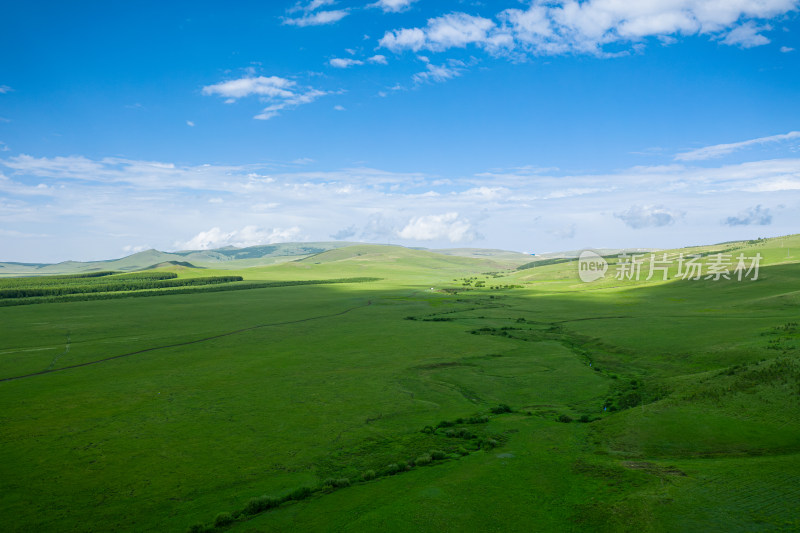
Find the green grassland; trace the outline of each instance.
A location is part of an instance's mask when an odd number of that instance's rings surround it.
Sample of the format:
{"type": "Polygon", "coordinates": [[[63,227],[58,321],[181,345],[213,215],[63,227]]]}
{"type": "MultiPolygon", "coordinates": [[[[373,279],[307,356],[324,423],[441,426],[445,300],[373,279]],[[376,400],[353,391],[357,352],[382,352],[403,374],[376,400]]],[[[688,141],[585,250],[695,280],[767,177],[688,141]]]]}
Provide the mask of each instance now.
{"type": "MultiPolygon", "coordinates": [[[[176,274],[166,281],[238,276],[243,280],[220,282],[242,290],[163,292],[148,298],[132,297],[151,288],[132,286],[109,299],[62,301],[0,307],[0,527],[5,531],[185,531],[194,523],[196,531],[793,531],[800,530],[800,263],[800,235],[671,251],[704,254],[703,263],[722,253],[763,256],[758,280],[605,280],[581,284],[575,261],[551,262],[517,270],[521,258],[460,250],[447,255],[398,247],[359,245],[333,248],[270,265],[238,269],[208,266],[202,270],[171,263],[147,272],[176,274]]],[[[1,288],[34,282],[6,280],[1,288]]],[[[72,279],[49,286],[86,284],[72,279]]]]}

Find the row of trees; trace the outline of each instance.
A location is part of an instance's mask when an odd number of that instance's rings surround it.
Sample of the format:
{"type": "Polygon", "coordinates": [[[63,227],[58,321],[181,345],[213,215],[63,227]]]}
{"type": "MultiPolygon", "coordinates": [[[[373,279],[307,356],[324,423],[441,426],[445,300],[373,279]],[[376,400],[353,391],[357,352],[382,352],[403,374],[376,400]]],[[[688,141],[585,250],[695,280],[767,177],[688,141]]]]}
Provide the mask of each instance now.
{"type": "Polygon", "coordinates": [[[190,286],[196,286],[243,281],[242,276],[223,276],[196,278],[168,279],[125,277],[120,276],[112,279],[105,278],[102,283],[90,283],[44,286],[35,286],[0,289],[0,299],[15,298],[22,298],[106,292],[124,292],[190,286]]]}

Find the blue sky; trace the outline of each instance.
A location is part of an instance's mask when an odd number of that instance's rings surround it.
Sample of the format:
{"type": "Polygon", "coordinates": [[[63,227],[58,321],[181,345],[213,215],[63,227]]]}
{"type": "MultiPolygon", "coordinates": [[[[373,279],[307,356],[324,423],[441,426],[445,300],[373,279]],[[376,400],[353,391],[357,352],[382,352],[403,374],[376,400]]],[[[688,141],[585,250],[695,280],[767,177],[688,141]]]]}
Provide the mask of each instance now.
{"type": "Polygon", "coordinates": [[[0,35],[0,261],[47,262],[109,258],[152,247],[167,250],[290,241],[354,240],[431,247],[492,247],[532,252],[599,247],[669,247],[798,232],[800,217],[800,16],[800,0],[594,0],[473,2],[418,0],[344,1],[316,0],[299,2],[17,3],[4,6],[0,35]]]}

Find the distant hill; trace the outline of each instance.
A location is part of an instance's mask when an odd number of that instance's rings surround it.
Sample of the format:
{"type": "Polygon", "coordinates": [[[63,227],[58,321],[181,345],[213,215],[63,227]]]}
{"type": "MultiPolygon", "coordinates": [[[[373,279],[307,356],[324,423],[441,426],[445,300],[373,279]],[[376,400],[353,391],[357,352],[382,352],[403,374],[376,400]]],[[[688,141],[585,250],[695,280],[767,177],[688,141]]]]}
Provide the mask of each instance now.
{"type": "Polygon", "coordinates": [[[185,263],[194,267],[212,267],[218,269],[235,269],[256,266],[264,266],[285,261],[290,261],[338,248],[351,246],[355,243],[341,242],[321,242],[317,243],[286,243],[255,246],[243,248],[229,247],[212,250],[189,250],[173,252],[163,252],[153,249],[140,252],[119,259],[85,262],[69,261],[53,264],[0,262],[0,276],[21,276],[67,274],[107,270],[122,271],[134,271],[152,268],[162,264],[170,264],[174,265],[185,263]]]}
{"type": "Polygon", "coordinates": [[[464,248],[455,248],[451,249],[435,249],[430,251],[447,255],[484,259],[488,259],[505,265],[509,268],[513,268],[525,263],[530,262],[532,256],[523,253],[511,251],[496,249],[464,248]]]}
{"type": "Polygon", "coordinates": [[[481,272],[515,268],[504,261],[497,261],[490,257],[481,258],[460,256],[453,254],[444,254],[433,250],[416,249],[390,245],[372,245],[360,244],[323,252],[294,262],[299,265],[310,264],[329,265],[337,263],[351,268],[355,265],[373,266],[377,264],[400,267],[419,267],[423,269],[438,269],[442,270],[457,269],[468,271],[481,272]]]}

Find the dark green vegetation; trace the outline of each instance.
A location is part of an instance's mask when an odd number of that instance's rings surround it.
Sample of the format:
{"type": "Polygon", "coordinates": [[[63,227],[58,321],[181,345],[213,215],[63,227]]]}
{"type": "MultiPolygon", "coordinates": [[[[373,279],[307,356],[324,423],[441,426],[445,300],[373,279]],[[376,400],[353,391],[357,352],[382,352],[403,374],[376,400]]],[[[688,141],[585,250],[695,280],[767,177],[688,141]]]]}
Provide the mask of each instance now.
{"type": "Polygon", "coordinates": [[[0,306],[19,305],[84,300],[113,299],[119,298],[184,294],[199,292],[213,292],[297,285],[368,282],[379,279],[366,277],[356,278],[237,283],[244,281],[241,276],[178,277],[178,273],[144,271],[135,273],[123,274],[112,272],[100,272],[88,274],[65,275],[19,278],[0,278],[0,306]]]}
{"type": "MultiPolygon", "coordinates": [[[[209,293],[53,303],[0,308],[0,378],[28,376],[0,383],[0,516],[4,530],[23,531],[415,531],[784,531],[800,529],[796,503],[800,492],[800,267],[788,250],[800,248],[800,237],[696,249],[703,253],[731,247],[764,256],[759,281],[577,282],[574,263],[557,263],[516,271],[492,261],[392,247],[356,246],[331,250],[296,262],[231,272],[246,280],[219,285],[271,283],[286,285],[209,293]],[[361,283],[295,284],[369,277],[361,283]]],[[[177,280],[219,276],[219,270],[179,270],[177,280]]]]}

